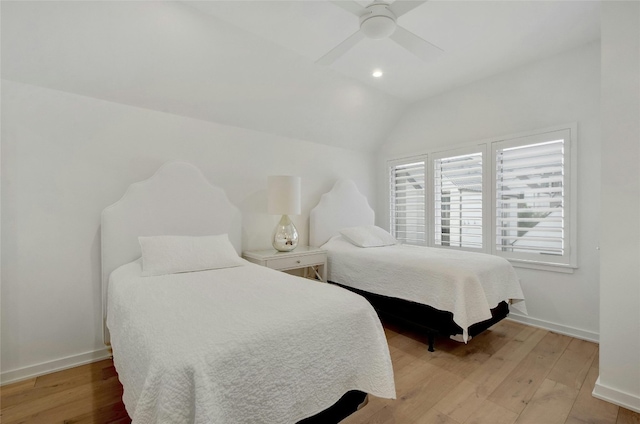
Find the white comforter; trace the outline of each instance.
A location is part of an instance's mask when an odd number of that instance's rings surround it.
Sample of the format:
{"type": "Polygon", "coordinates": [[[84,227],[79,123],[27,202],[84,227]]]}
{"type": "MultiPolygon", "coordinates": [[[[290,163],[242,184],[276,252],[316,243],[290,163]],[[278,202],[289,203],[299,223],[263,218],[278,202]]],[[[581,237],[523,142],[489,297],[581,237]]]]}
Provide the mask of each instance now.
{"type": "Polygon", "coordinates": [[[111,335],[115,365],[124,388],[124,403],[134,424],[153,423],[293,423],[329,407],[347,391],[357,389],[383,398],[395,398],[395,391],[391,363],[384,333],[375,311],[363,298],[337,287],[292,276],[248,263],[240,267],[153,277],[140,277],[140,262],[136,261],[114,270],[109,281],[107,322],[111,335]]]}
{"type": "Polygon", "coordinates": [[[328,250],[328,279],[340,284],[369,292],[428,305],[437,309],[452,312],[454,322],[463,329],[463,340],[467,342],[469,326],[491,318],[490,309],[495,307],[502,301],[520,302],[519,309],[526,313],[523,293],[514,269],[507,260],[493,255],[445,249],[402,245],[368,248],[357,247],[347,241],[340,235],[329,240],[322,248],[328,250]]]}

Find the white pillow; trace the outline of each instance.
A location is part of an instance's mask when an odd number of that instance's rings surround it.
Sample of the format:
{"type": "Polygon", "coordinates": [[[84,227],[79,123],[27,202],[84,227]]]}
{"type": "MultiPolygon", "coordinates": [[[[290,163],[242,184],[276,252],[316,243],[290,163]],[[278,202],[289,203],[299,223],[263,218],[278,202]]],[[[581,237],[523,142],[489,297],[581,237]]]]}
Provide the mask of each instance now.
{"type": "Polygon", "coordinates": [[[382,228],[377,226],[369,226],[368,228],[373,235],[379,237],[382,242],[386,245],[394,245],[399,243],[396,238],[388,232],[382,228]]]}
{"type": "Polygon", "coordinates": [[[142,254],[142,276],[154,276],[185,272],[234,267],[243,265],[243,262],[230,242],[226,233],[221,235],[193,237],[185,236],[163,236],[139,237],[142,254]]]}
{"type": "Polygon", "coordinates": [[[340,230],[340,233],[343,237],[356,246],[365,248],[370,247],[378,247],[392,245],[397,243],[397,240],[383,229],[372,225],[365,226],[351,227],[340,230]]]}

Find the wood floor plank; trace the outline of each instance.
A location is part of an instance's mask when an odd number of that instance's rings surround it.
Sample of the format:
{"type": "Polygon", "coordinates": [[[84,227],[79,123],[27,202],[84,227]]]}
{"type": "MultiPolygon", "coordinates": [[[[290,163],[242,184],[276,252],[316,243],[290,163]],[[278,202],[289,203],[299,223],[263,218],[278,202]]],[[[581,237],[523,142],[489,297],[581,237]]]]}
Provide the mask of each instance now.
{"type": "MultiPolygon", "coordinates": [[[[423,378],[420,374],[423,370],[430,368],[424,354],[429,353],[425,344],[426,339],[411,333],[398,333],[398,337],[388,340],[390,353],[394,370],[396,393],[398,397],[410,390],[413,387],[423,378]]],[[[394,410],[389,408],[396,400],[382,399],[370,396],[370,400],[368,405],[360,411],[353,414],[344,421],[345,424],[376,423],[391,422],[394,418],[394,410]]]]}
{"type": "Polygon", "coordinates": [[[563,424],[567,418],[579,392],[577,389],[562,384],[546,378],[539,387],[532,399],[521,413],[516,421],[517,424],[538,424],[542,423],[549,424],[563,424]]]}
{"type": "Polygon", "coordinates": [[[48,395],[40,397],[36,396],[32,398],[30,396],[23,401],[10,405],[2,404],[2,423],[17,422],[30,415],[50,408],[56,405],[65,404],[69,399],[88,398],[92,389],[92,384],[85,384],[84,386],[71,388],[48,395]]]}
{"type": "Polygon", "coordinates": [[[446,371],[434,366],[429,363],[424,361],[416,360],[408,366],[404,368],[399,372],[395,374],[396,390],[398,399],[406,400],[411,399],[416,397],[416,393],[429,384],[434,382],[435,379],[442,380],[449,378],[458,382],[461,380],[452,375],[446,371]]]}
{"type": "Polygon", "coordinates": [[[64,420],[64,424],[83,424],[106,423],[131,422],[122,401],[118,401],[118,402],[104,406],[83,414],[73,417],[64,420]]]}
{"type": "Polygon", "coordinates": [[[547,331],[529,327],[520,330],[517,336],[508,343],[481,366],[471,374],[447,396],[434,407],[452,418],[461,422],[465,421],[481,406],[484,401],[505,379],[534,348],[547,333],[547,331]]]}
{"type": "Polygon", "coordinates": [[[117,378],[113,377],[111,379],[105,380],[95,381],[72,387],[68,387],[63,390],[31,399],[9,406],[2,405],[2,422],[6,424],[27,422],[31,423],[42,422],[54,422],[54,420],[47,421],[44,417],[50,416],[46,411],[70,409],[73,404],[75,408],[70,416],[78,415],[92,410],[95,405],[101,405],[98,403],[87,402],[87,399],[93,399],[98,395],[105,393],[115,398],[109,403],[114,403],[118,401],[121,396],[122,391],[122,387],[117,378]]]}
{"type": "Polygon", "coordinates": [[[580,389],[591,366],[597,350],[597,345],[594,343],[577,339],[572,339],[562,355],[552,369],[547,378],[565,385],[579,390],[580,389]]]}
{"type": "Polygon", "coordinates": [[[393,366],[395,372],[399,372],[404,367],[416,360],[428,361],[429,360],[427,347],[423,341],[403,334],[403,335],[395,338],[389,341],[389,348],[393,366]]]}
{"type": "Polygon", "coordinates": [[[110,360],[106,362],[102,361],[98,363],[77,367],[72,369],[49,374],[37,378],[32,390],[20,392],[6,396],[3,396],[2,401],[3,408],[7,408],[22,403],[37,399],[41,399],[54,394],[67,391],[71,389],[95,382],[118,376],[110,360]]]}
{"type": "Polygon", "coordinates": [[[617,417],[619,408],[611,403],[603,401],[592,396],[592,392],[596,381],[598,377],[598,368],[592,366],[589,371],[566,421],[566,424],[615,424],[617,417]]]}
{"type": "Polygon", "coordinates": [[[488,399],[497,404],[517,413],[521,413],[533,397],[535,393],[572,339],[570,337],[549,332],[506,378],[504,382],[494,391],[489,395],[488,399]]]}
{"type": "Polygon", "coordinates": [[[414,420],[413,424],[461,424],[451,418],[432,408],[427,413],[423,415],[415,421],[414,420]]]}
{"type": "Polygon", "coordinates": [[[594,367],[597,369],[599,369],[599,349],[597,349],[595,353],[593,362],[592,363],[592,367],[594,367]]]}
{"type": "Polygon", "coordinates": [[[10,384],[0,387],[0,404],[4,403],[6,398],[26,392],[30,390],[35,386],[36,378],[33,378],[10,384]]]}
{"type": "Polygon", "coordinates": [[[117,379],[113,378],[108,380],[88,384],[81,386],[75,389],[83,392],[85,396],[71,396],[72,399],[61,401],[56,397],[57,402],[52,402],[52,398],[57,395],[48,396],[44,399],[46,407],[39,406],[33,410],[23,408],[13,411],[13,414],[7,416],[6,421],[3,414],[2,424],[52,424],[57,423],[64,424],[75,417],[81,416],[92,413],[99,405],[115,404],[121,400],[122,392],[122,387],[117,379]]]}
{"type": "Polygon", "coordinates": [[[468,418],[463,424],[514,424],[518,417],[518,414],[508,410],[488,400],[484,400],[480,406],[476,409],[475,413],[468,418]]]}
{"type": "Polygon", "coordinates": [[[390,403],[386,402],[383,406],[378,408],[373,411],[368,410],[368,408],[373,405],[369,405],[351,415],[339,423],[342,424],[387,424],[394,423],[394,410],[390,407],[390,403]]]}
{"type": "Polygon", "coordinates": [[[477,384],[479,394],[483,396],[489,396],[519,365],[533,350],[548,333],[548,331],[529,327],[517,335],[515,339],[510,342],[502,349],[494,355],[481,367],[466,378],[471,381],[477,384]]]}
{"type": "Polygon", "coordinates": [[[40,376],[36,379],[35,387],[48,387],[58,385],[66,380],[71,379],[75,380],[79,378],[85,379],[87,381],[102,379],[104,370],[109,368],[114,369],[112,360],[110,359],[100,361],[53,373],[40,376]]]}
{"type": "Polygon", "coordinates": [[[487,398],[478,394],[478,385],[467,380],[464,380],[459,384],[445,397],[438,402],[433,408],[439,411],[453,419],[461,423],[467,420],[487,398]]]}
{"type": "Polygon", "coordinates": [[[403,328],[394,323],[389,323],[385,322],[383,326],[384,328],[385,333],[387,336],[387,340],[400,334],[403,333],[403,328]]]}
{"type": "Polygon", "coordinates": [[[388,328],[384,328],[385,335],[387,340],[389,340],[394,337],[399,335],[399,333],[395,331],[388,328]]]}
{"type": "Polygon", "coordinates": [[[634,412],[629,410],[625,408],[620,408],[618,415],[616,424],[640,424],[640,413],[634,412]]]}
{"type": "Polygon", "coordinates": [[[113,422],[105,423],[108,424],[131,424],[131,419],[130,419],[127,417],[113,422]]]}
{"type": "Polygon", "coordinates": [[[436,351],[431,353],[429,360],[431,363],[453,373],[465,378],[471,373],[478,368],[512,339],[522,330],[516,323],[509,321],[501,321],[466,344],[446,339],[438,339],[436,347],[436,351]]]}
{"type": "Polygon", "coordinates": [[[417,360],[410,367],[406,367],[395,376],[396,380],[397,400],[384,402],[384,407],[375,411],[372,416],[364,413],[370,404],[344,422],[349,424],[362,423],[383,423],[388,424],[399,423],[412,423],[428,413],[432,406],[437,402],[463,379],[447,371],[432,365],[428,362],[417,360]]]}
{"type": "MultiPolygon", "coordinates": [[[[427,363],[426,364],[431,368],[423,371],[423,378],[418,384],[414,384],[409,390],[403,390],[396,401],[392,406],[395,410],[394,418],[403,419],[405,423],[413,422],[425,414],[441,399],[445,396],[458,384],[462,381],[462,378],[450,372],[427,363]]],[[[413,370],[408,370],[409,374],[413,374],[413,370]]],[[[399,375],[399,380],[403,377],[399,375]]]]}

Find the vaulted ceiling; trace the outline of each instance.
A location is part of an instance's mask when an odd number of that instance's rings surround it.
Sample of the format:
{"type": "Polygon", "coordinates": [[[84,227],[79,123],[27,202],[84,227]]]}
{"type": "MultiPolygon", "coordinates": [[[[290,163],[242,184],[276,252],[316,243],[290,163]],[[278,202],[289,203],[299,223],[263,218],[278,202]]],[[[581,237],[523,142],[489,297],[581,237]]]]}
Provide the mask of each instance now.
{"type": "Polygon", "coordinates": [[[326,0],[297,1],[234,1],[168,2],[125,1],[85,2],[50,1],[36,2],[1,2],[2,78],[125,104],[289,137],[360,150],[375,150],[412,102],[432,95],[599,39],[599,3],[591,1],[427,1],[398,19],[399,24],[445,50],[435,61],[424,62],[389,40],[364,40],[328,67],[314,62],[358,28],[358,18],[326,0]],[[374,67],[383,69],[384,77],[374,80],[370,73],[374,67]]]}
{"type": "MultiPolygon", "coordinates": [[[[429,61],[422,60],[389,39],[376,40],[367,38],[357,44],[328,68],[372,86],[403,100],[414,101],[577,47],[598,39],[600,35],[600,5],[598,1],[462,1],[440,0],[421,1],[395,0],[419,5],[398,18],[398,24],[443,50],[441,55],[429,61]],[[374,69],[383,69],[384,76],[378,79],[371,76],[374,69]]],[[[192,7],[217,17],[293,51],[313,61],[318,59],[356,31],[359,27],[358,17],[329,1],[187,1],[192,7]]],[[[357,1],[365,7],[370,1],[357,1]]]]}

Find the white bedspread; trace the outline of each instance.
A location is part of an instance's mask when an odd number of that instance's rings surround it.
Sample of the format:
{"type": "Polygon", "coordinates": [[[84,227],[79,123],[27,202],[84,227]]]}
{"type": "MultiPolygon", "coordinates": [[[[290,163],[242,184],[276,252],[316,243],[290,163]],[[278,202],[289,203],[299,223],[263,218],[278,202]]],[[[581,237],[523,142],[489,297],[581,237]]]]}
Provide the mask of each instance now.
{"type": "Polygon", "coordinates": [[[507,260],[493,255],[436,248],[402,245],[368,248],[358,248],[341,237],[336,235],[321,247],[328,250],[328,279],[340,284],[376,294],[398,298],[428,305],[437,309],[452,312],[454,322],[463,329],[463,341],[468,340],[468,326],[491,318],[490,309],[495,307],[502,301],[521,302],[517,307],[526,313],[523,293],[514,269],[507,260]]]}
{"type": "Polygon", "coordinates": [[[392,366],[384,333],[375,311],[362,297],[337,287],[292,276],[248,263],[240,267],[153,277],[140,277],[141,264],[137,261],[118,268],[109,278],[107,323],[111,334],[115,365],[124,388],[124,403],[134,424],[159,423],[292,423],[317,413],[332,405],[347,391],[355,389],[385,398],[395,398],[392,366]]]}

